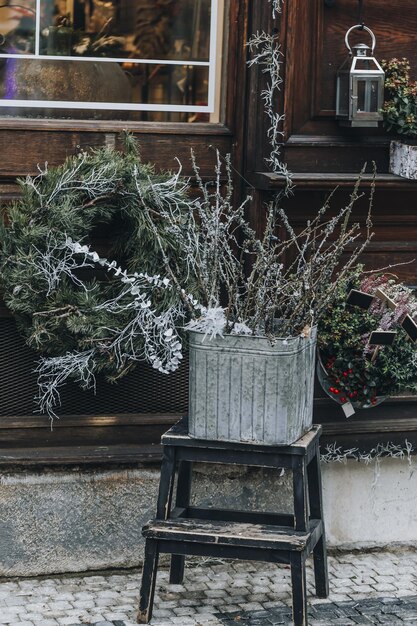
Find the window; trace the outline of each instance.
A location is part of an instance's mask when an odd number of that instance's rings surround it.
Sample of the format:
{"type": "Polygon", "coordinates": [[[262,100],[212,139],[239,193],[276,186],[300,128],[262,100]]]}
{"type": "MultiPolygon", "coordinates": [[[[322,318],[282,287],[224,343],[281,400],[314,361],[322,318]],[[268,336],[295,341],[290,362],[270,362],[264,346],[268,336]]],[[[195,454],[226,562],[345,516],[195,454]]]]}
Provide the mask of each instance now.
{"type": "Polygon", "coordinates": [[[170,121],[211,121],[216,113],[216,67],[218,63],[223,14],[223,0],[3,0],[0,10],[0,116],[57,117],[170,121]]]}

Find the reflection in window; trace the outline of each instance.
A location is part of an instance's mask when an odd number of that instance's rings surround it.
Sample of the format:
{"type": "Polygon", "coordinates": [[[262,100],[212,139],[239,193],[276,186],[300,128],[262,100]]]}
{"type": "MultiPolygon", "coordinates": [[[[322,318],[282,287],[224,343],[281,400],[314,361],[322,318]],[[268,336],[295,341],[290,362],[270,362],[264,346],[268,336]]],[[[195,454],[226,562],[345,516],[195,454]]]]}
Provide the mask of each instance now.
{"type": "Polygon", "coordinates": [[[189,121],[205,121],[213,109],[217,19],[220,0],[37,0],[3,0],[0,11],[0,114],[63,117],[146,119],[189,121]]]}
{"type": "Polygon", "coordinates": [[[12,54],[34,54],[36,42],[36,0],[22,0],[16,3],[11,0],[4,0],[0,6],[0,52],[12,54]]]}

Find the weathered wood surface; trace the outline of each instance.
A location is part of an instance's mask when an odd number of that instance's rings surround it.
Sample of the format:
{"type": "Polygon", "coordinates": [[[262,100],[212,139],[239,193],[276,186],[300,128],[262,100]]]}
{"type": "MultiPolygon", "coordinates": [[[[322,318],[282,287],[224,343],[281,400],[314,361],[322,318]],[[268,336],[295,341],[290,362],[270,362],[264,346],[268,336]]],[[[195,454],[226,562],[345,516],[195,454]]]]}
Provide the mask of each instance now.
{"type": "Polygon", "coordinates": [[[0,454],[7,448],[23,448],[72,446],[99,446],[148,444],[159,443],[160,436],[169,426],[177,421],[179,416],[173,413],[164,415],[155,414],[155,421],[150,414],[143,419],[141,414],[123,415],[72,416],[67,419],[66,415],[52,423],[47,416],[26,416],[14,417],[4,416],[0,417],[0,454]]]}
{"type": "Polygon", "coordinates": [[[281,455],[306,455],[308,450],[320,435],[322,430],[320,425],[314,425],[312,429],[291,445],[286,446],[262,445],[247,443],[228,442],[198,439],[192,438],[188,433],[187,419],[184,417],[168,431],[162,436],[161,441],[163,445],[172,445],[190,447],[194,449],[205,448],[232,451],[260,452],[266,455],[279,453],[281,455]]]}
{"type": "Polygon", "coordinates": [[[139,464],[152,462],[159,464],[162,457],[162,448],[155,444],[148,445],[144,444],[134,445],[124,444],[122,445],[100,446],[68,446],[50,447],[18,448],[5,449],[0,450],[0,466],[22,466],[27,467],[45,465],[67,465],[80,464],[103,465],[124,463],[139,464]]]}
{"type": "MultiPolygon", "coordinates": [[[[328,189],[333,190],[336,186],[352,188],[358,178],[359,173],[310,172],[293,172],[293,178],[294,184],[300,189],[328,189]]],[[[376,175],[376,183],[378,188],[388,188],[397,189],[400,191],[406,189],[416,191],[416,183],[406,179],[399,179],[398,176],[392,173],[382,173],[376,175]]],[[[257,172],[251,178],[254,184],[265,190],[281,189],[285,184],[285,180],[282,175],[265,172],[257,172]]],[[[367,188],[371,186],[373,180],[373,176],[369,174],[361,175],[361,186],[367,188]]]]}
{"type": "Polygon", "coordinates": [[[187,419],[183,418],[166,436],[164,443],[164,460],[161,472],[157,519],[149,522],[142,530],[147,548],[140,597],[139,622],[146,622],[152,617],[154,583],[159,551],[171,555],[170,582],[181,584],[183,577],[185,556],[202,556],[272,562],[290,565],[293,587],[293,614],[294,626],[307,626],[307,607],[305,561],[310,552],[314,552],[316,590],[323,598],[328,595],[328,583],[326,559],[326,546],[322,516],[321,487],[318,444],[321,427],[315,427],[303,437],[300,445],[274,447],[274,454],[269,454],[270,446],[240,445],[237,450],[218,449],[214,441],[193,440],[195,447],[180,444],[191,439],[187,433],[187,419]],[[293,471],[293,491],[294,515],[256,511],[205,509],[189,506],[192,485],[190,460],[205,458],[213,463],[249,465],[258,463],[260,457],[267,457],[272,466],[281,467],[282,459],[293,471]],[[178,460],[180,461],[177,484],[176,506],[171,510],[172,499],[178,460]],[[286,450],[289,454],[280,454],[280,450],[286,450]],[[311,519],[309,515],[308,500],[310,504],[311,519]],[[313,514],[320,515],[313,520],[313,514]]]}
{"type": "Polygon", "coordinates": [[[147,540],[145,547],[145,552],[144,565],[142,575],[142,581],[140,593],[139,609],[137,617],[137,623],[148,623],[152,616],[153,605],[157,572],[159,553],[157,541],[147,540]]]}
{"type": "Polygon", "coordinates": [[[145,525],[142,532],[145,537],[153,539],[203,543],[207,544],[214,543],[218,545],[230,545],[246,547],[252,547],[262,550],[286,550],[303,551],[309,546],[312,540],[312,536],[321,531],[323,523],[319,520],[311,520],[308,532],[297,531],[284,527],[223,521],[184,519],[180,518],[162,521],[156,520],[145,525]]]}
{"type": "MultiPolygon", "coordinates": [[[[53,430],[71,428],[77,427],[82,428],[100,426],[100,427],[129,426],[137,426],[162,425],[167,426],[171,424],[176,424],[183,416],[179,413],[152,413],[130,414],[119,413],[117,414],[89,415],[85,416],[81,415],[65,415],[66,418],[54,420],[53,425],[53,430]]],[[[48,416],[32,415],[26,416],[0,416],[0,431],[25,428],[32,429],[51,429],[51,424],[48,416]]],[[[3,433],[0,437],[3,442],[3,433]]]]}

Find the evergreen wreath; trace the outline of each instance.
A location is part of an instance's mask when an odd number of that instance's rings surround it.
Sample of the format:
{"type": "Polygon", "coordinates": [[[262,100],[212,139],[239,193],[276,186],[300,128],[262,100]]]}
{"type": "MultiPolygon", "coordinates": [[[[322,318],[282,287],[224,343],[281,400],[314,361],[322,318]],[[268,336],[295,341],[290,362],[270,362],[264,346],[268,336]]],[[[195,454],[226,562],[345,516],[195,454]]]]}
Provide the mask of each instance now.
{"type": "Polygon", "coordinates": [[[161,216],[167,204],[177,207],[179,215],[191,207],[187,182],[177,173],[157,173],[152,165],[141,163],[134,138],[126,134],[124,153],[107,147],[69,157],[61,167],[43,169],[38,176],[18,181],[22,198],[7,207],[5,220],[0,224],[0,274],[4,300],[14,315],[27,344],[44,355],[38,365],[39,403],[41,411],[54,416],[54,407],[59,405],[59,389],[69,378],[76,379],[86,388],[95,386],[95,374],[102,372],[111,382],[123,376],[140,360],[147,359],[155,369],[166,373],[178,368],[181,357],[181,340],[176,330],[181,321],[182,309],[179,305],[178,290],[173,288],[168,278],[160,278],[159,273],[167,260],[187,285],[176,238],[161,216]],[[104,224],[116,235],[110,252],[118,261],[109,261],[91,248],[92,234],[104,224]]]}

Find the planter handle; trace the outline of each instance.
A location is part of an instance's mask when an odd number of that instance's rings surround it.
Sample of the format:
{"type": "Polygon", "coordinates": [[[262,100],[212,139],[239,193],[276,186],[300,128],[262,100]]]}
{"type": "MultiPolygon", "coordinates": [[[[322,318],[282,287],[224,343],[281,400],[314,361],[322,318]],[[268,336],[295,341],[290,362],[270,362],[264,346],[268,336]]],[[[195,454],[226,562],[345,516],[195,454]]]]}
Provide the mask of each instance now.
{"type": "Polygon", "coordinates": [[[345,36],[345,44],[349,51],[349,54],[352,55],[352,49],[349,43],[349,36],[352,31],[356,29],[364,30],[368,32],[372,38],[372,42],[371,55],[373,55],[375,49],[376,43],[376,39],[374,34],[371,29],[370,30],[367,26],[360,24],[351,27],[347,32],[345,36]]]}

